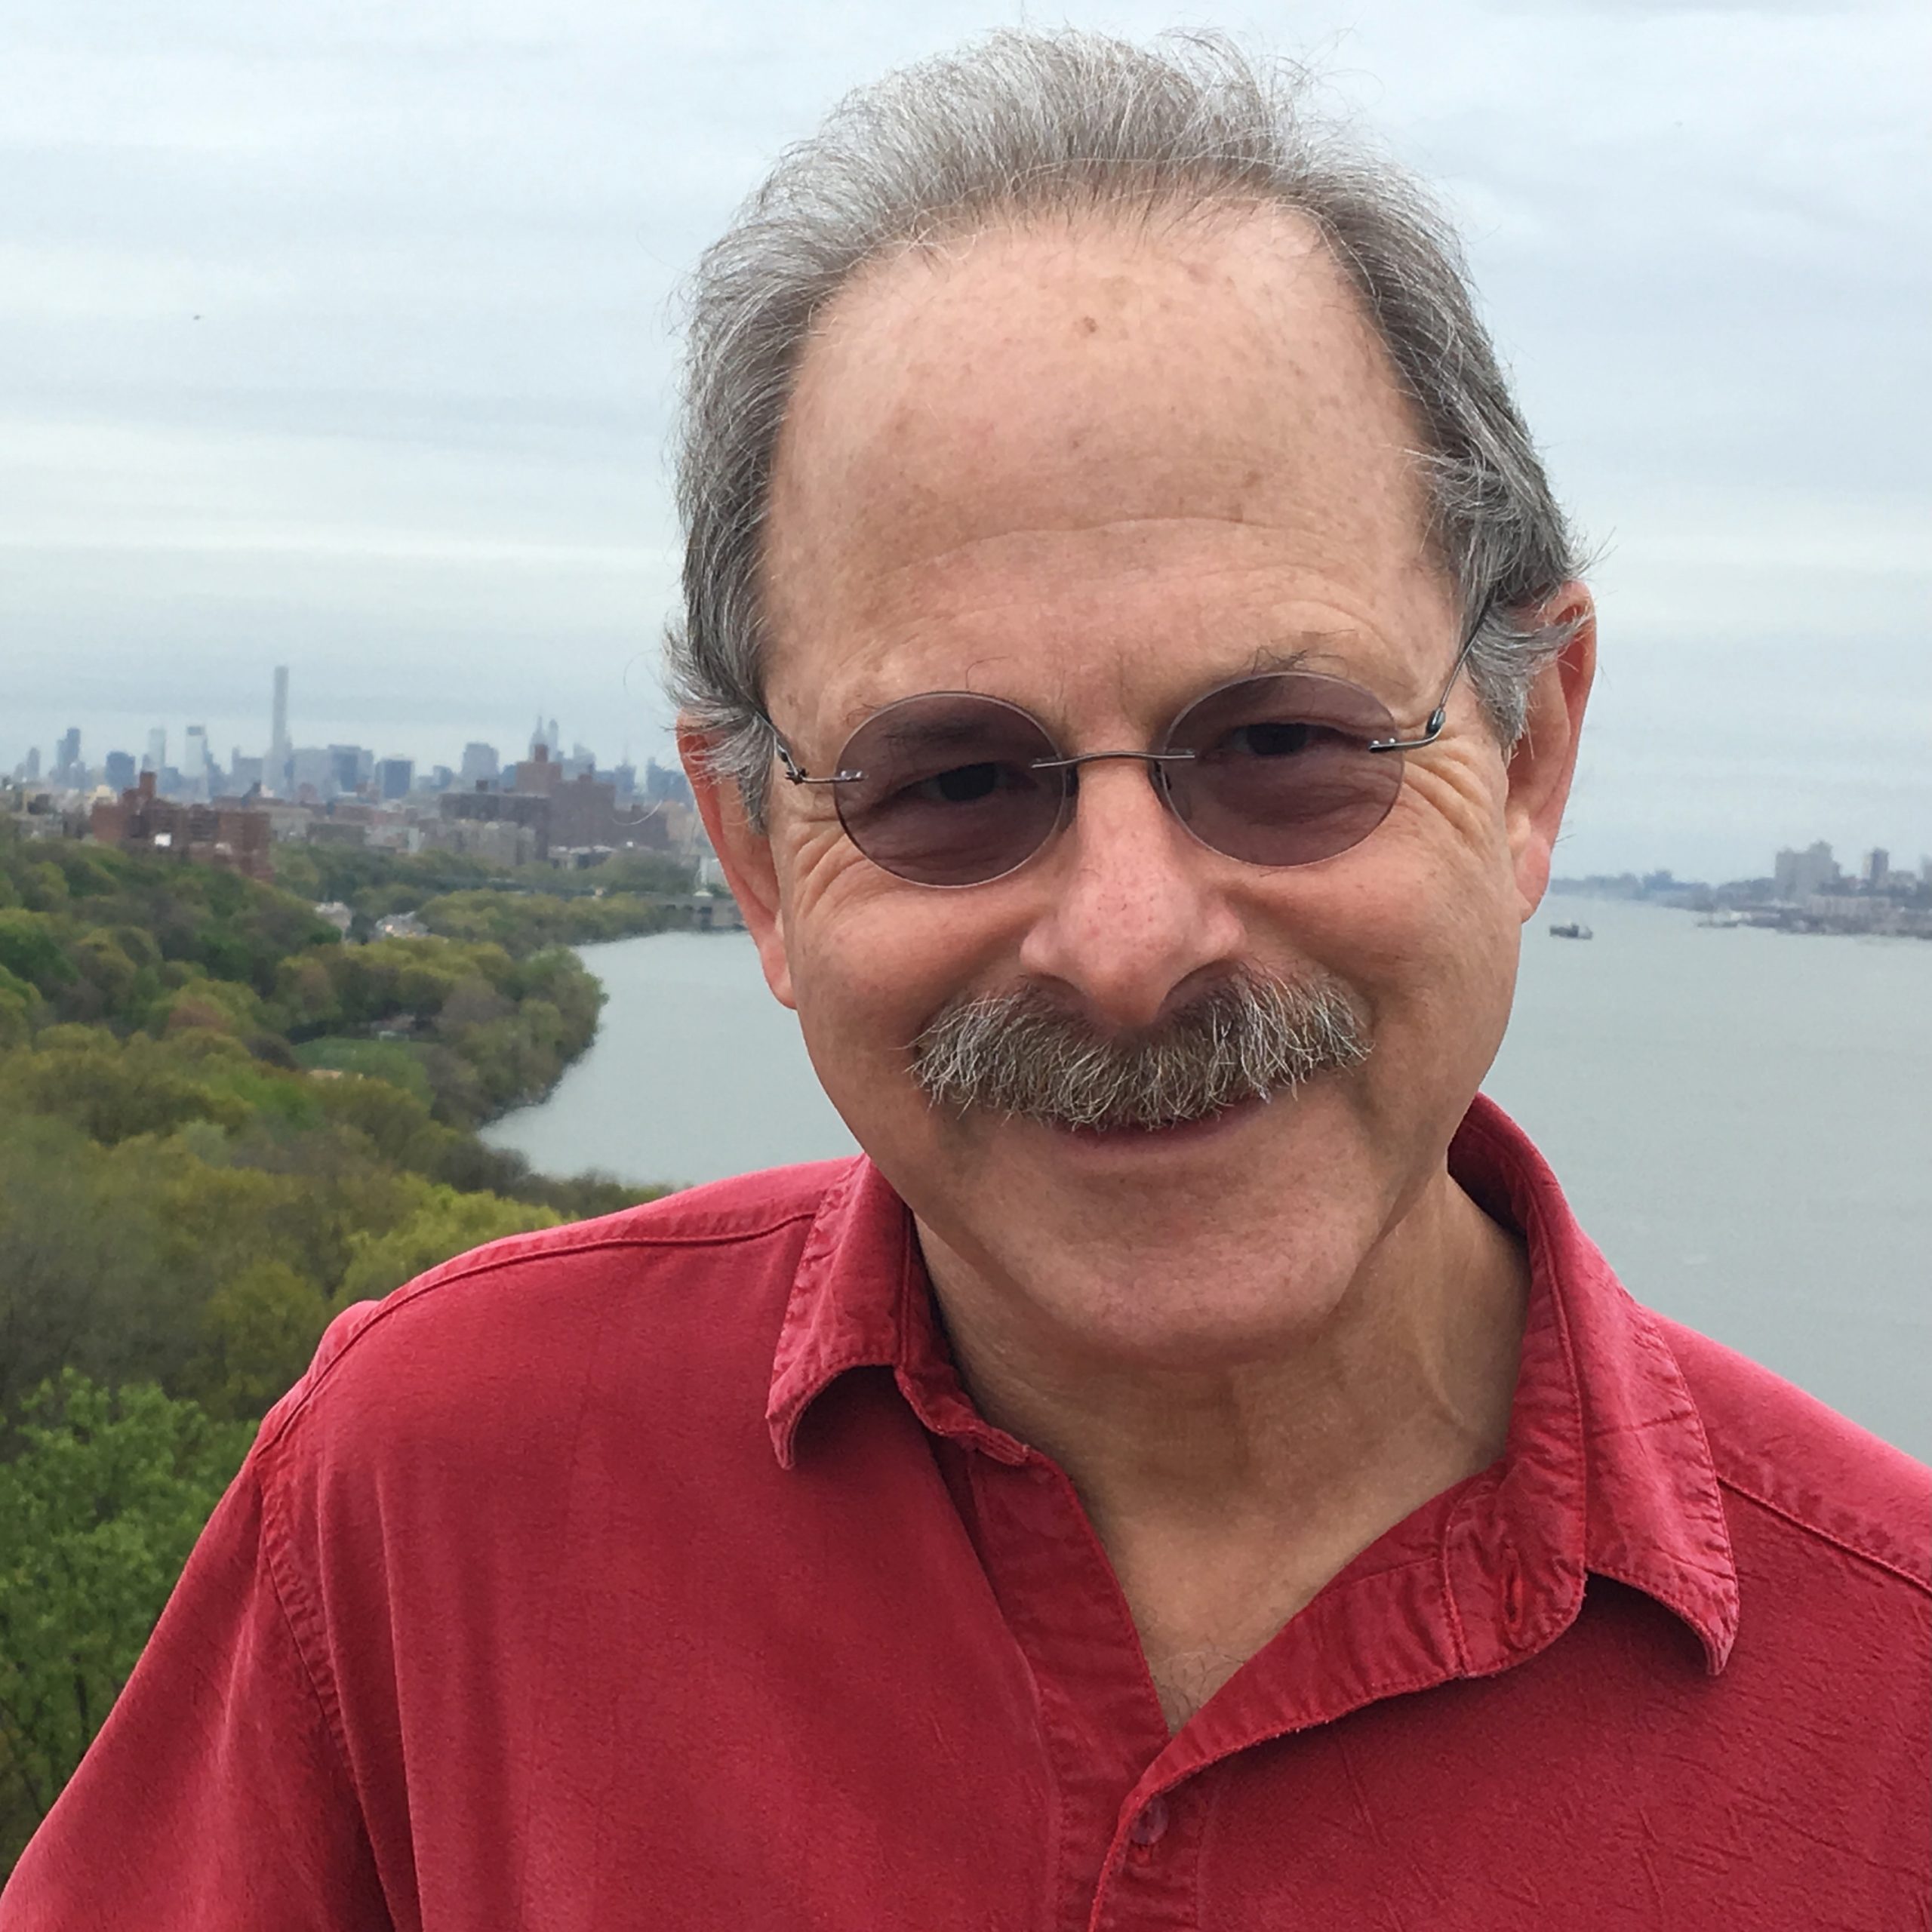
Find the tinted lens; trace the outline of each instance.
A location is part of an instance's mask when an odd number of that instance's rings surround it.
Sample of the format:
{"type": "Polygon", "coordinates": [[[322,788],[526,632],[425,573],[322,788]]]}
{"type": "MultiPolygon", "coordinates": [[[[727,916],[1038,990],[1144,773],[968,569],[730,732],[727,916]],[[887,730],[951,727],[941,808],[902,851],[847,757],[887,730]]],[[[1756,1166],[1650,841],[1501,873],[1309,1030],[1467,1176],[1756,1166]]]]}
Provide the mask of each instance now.
{"type": "Polygon", "coordinates": [[[1047,841],[1059,823],[1066,795],[1064,774],[1030,768],[1058,754],[1042,727],[1027,713],[1000,700],[961,694],[932,694],[889,705],[867,720],[845,746],[837,769],[841,775],[832,788],[841,823],[854,843],[869,860],[900,877],[929,885],[963,885],[987,881],[1015,869],[1047,841]]]}
{"type": "Polygon", "coordinates": [[[1164,749],[1195,754],[1162,767],[1174,810],[1194,835],[1213,848],[1250,863],[1280,866],[1312,863],[1346,851],[1368,835],[1386,817],[1401,787],[1402,754],[1369,751],[1370,743],[1398,736],[1387,709],[1372,694],[1345,681],[1313,674],[1287,672],[1244,680],[1210,693],[1177,719],[1164,749]]]}

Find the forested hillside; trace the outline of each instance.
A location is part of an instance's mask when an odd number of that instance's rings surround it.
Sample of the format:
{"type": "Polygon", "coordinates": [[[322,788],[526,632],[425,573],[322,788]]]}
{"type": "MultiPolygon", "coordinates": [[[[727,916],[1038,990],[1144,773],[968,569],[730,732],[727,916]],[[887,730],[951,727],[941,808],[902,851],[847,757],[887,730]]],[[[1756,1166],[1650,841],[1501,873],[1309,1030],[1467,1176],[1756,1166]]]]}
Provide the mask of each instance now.
{"type": "Polygon", "coordinates": [[[546,1090],[595,1033],[601,992],[564,943],[657,929],[680,915],[642,895],[681,888],[682,874],[649,860],[588,890],[504,891],[468,860],[293,848],[282,861],[281,890],[231,873],[71,841],[19,844],[0,831],[0,1875],[105,1717],[198,1531],[266,1410],[300,1373],[331,1315],[478,1242],[648,1198],[608,1181],[544,1178],[475,1138],[480,1122],[546,1090]],[[347,943],[313,910],[317,899],[348,903],[364,932],[386,914],[412,911],[434,936],[347,943]]]}

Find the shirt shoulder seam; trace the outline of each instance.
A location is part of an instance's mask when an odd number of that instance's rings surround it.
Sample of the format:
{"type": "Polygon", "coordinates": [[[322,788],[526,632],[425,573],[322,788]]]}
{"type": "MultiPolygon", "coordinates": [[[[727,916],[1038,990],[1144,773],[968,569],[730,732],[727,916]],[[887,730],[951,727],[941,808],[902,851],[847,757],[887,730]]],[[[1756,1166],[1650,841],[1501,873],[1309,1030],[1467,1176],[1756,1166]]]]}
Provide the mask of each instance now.
{"type": "Polygon", "coordinates": [[[263,1524],[263,1567],[280,1616],[312,1698],[316,1705],[344,1783],[361,1805],[361,1798],[343,1725],[339,1699],[334,1695],[332,1675],[319,1670],[304,1638],[303,1628],[290,1602],[293,1580],[283,1574],[289,1557],[279,1498],[258,1464],[251,1472],[262,1500],[263,1524]]]}
{"type": "Polygon", "coordinates": [[[1922,1595],[1932,1595],[1932,1583],[1887,1558],[1805,1518],[1790,1507],[1721,1470],[1716,1475],[1719,1484],[1761,1508],[1810,1537],[1826,1543],[1909,1585],[1922,1595]]]}
{"type": "Polygon", "coordinates": [[[798,1223],[813,1220],[819,1210],[814,1206],[804,1206],[746,1229],[712,1233],[626,1232],[553,1246],[519,1247],[508,1254],[486,1251],[466,1265],[460,1257],[438,1266],[385,1298],[325,1361],[293,1391],[287,1407],[271,1418],[257,1446],[258,1454],[278,1449],[296,1422],[365,1337],[432,1291],[524,1264],[623,1248],[718,1245],[764,1238],[798,1223]]]}

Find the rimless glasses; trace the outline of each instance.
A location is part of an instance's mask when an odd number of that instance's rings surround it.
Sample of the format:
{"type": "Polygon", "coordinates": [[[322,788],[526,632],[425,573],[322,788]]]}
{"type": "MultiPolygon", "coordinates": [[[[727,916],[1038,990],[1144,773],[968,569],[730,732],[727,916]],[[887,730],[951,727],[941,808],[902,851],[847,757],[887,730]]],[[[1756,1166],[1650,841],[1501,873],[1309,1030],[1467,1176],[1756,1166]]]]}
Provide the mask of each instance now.
{"type": "Polygon", "coordinates": [[[1340,678],[1293,669],[1247,677],[1212,688],[1180,712],[1155,749],[1063,755],[1045,726],[1020,706],[977,693],[922,693],[887,705],[865,720],[846,742],[832,775],[814,777],[800,768],[774,726],[775,752],[791,784],[829,788],[844,830],[861,853],[888,872],[918,884],[953,888],[989,882],[1012,872],[1047,845],[1072,817],[1081,767],[1101,761],[1139,760],[1176,819],[1200,843],[1244,863],[1272,868],[1305,865],[1336,856],[1362,841],[1386,818],[1401,789],[1404,754],[1432,744],[1444,729],[1448,700],[1472,648],[1481,620],[1469,631],[1435,709],[1416,735],[1401,737],[1388,708],[1370,691],[1340,678]]]}

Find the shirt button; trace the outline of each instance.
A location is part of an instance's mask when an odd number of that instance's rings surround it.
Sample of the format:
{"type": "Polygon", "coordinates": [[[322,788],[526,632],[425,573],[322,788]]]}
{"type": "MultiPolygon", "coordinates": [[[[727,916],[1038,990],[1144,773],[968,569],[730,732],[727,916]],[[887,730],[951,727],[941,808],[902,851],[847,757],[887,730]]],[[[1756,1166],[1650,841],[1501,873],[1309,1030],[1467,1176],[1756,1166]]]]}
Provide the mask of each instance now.
{"type": "Polygon", "coordinates": [[[1157,1794],[1137,1815],[1129,1828],[1129,1838],[1134,1846],[1148,1849],[1157,1844],[1165,1834],[1170,1822],[1169,1808],[1164,1798],[1157,1794]]]}

